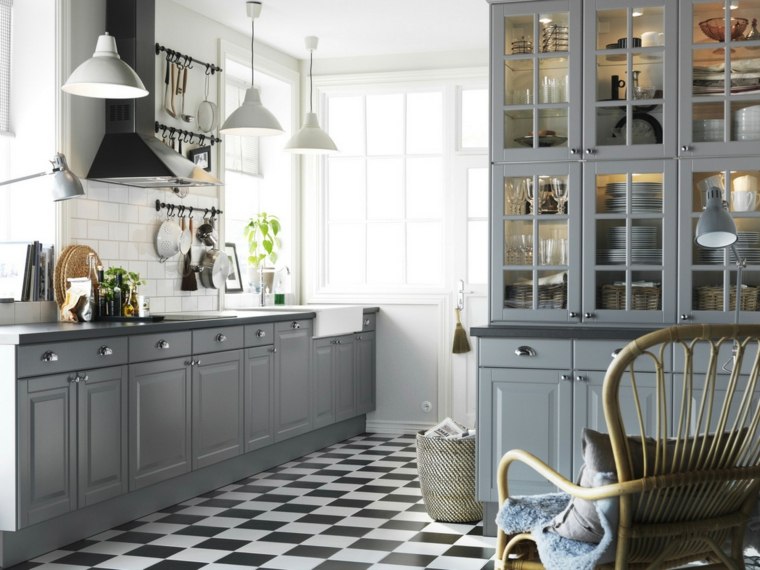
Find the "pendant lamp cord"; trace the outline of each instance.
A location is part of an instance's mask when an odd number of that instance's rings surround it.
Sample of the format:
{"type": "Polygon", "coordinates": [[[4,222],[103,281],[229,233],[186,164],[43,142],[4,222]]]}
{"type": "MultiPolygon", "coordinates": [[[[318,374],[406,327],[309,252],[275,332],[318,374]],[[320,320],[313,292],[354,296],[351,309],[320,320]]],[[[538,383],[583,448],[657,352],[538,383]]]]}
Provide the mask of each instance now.
{"type": "Polygon", "coordinates": [[[251,87],[254,87],[254,52],[255,22],[255,18],[252,17],[251,20],[252,33],[251,34],[251,87]]]}
{"type": "Polygon", "coordinates": [[[313,79],[312,75],[313,65],[313,50],[310,50],[310,65],[309,69],[310,91],[310,113],[314,112],[313,111],[313,79]]]}

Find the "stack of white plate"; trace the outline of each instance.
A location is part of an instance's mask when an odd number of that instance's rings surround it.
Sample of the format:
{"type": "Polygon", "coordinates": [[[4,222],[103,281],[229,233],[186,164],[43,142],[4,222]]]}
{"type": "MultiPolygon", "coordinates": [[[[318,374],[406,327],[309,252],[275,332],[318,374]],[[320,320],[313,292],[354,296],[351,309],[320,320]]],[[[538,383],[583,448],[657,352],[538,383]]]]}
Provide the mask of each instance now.
{"type": "MultiPolygon", "coordinates": [[[[760,232],[739,231],[736,246],[737,250],[741,258],[746,260],[749,264],[756,264],[760,263],[760,247],[757,246],[760,239],[760,232]]],[[[708,264],[723,264],[725,260],[726,248],[710,249],[700,248],[698,251],[698,262],[708,264]]],[[[728,250],[729,254],[727,264],[734,264],[736,261],[732,251],[728,250]]]]}
{"type": "Polygon", "coordinates": [[[749,140],[760,140],[760,105],[753,105],[734,112],[732,124],[734,136],[734,140],[742,141],[749,140]]]}
{"type": "MultiPolygon", "coordinates": [[[[655,249],[657,246],[657,227],[650,227],[638,226],[630,228],[630,247],[636,249],[655,249]]],[[[627,245],[626,238],[626,226],[620,227],[613,227],[608,230],[608,247],[618,249],[625,249],[627,245]]]]}
{"type": "MultiPolygon", "coordinates": [[[[630,190],[631,213],[650,213],[654,212],[658,213],[662,212],[662,184],[654,182],[632,182],[630,190]]],[[[607,213],[625,213],[628,199],[628,187],[626,183],[622,182],[610,183],[606,185],[606,193],[607,197],[605,203],[607,213]]]]}
{"type": "Polygon", "coordinates": [[[699,142],[707,142],[724,141],[724,119],[705,119],[703,120],[697,120],[693,121],[693,140],[699,142]]]}
{"type": "MultiPolygon", "coordinates": [[[[662,263],[662,251],[659,249],[640,249],[630,249],[630,264],[659,265],[662,263]]],[[[599,264],[625,264],[627,260],[628,249],[617,249],[599,250],[597,260],[599,264]]]]}

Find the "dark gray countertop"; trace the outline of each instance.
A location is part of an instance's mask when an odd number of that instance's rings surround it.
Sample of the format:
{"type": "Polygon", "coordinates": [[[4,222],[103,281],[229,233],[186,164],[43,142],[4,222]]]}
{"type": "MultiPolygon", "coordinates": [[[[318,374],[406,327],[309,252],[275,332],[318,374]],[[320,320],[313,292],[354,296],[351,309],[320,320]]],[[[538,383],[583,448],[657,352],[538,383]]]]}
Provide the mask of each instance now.
{"type": "MultiPolygon", "coordinates": [[[[168,320],[156,322],[145,321],[129,322],[122,321],[114,322],[66,323],[60,322],[0,326],[0,344],[9,345],[17,345],[66,340],[74,340],[137,334],[144,334],[216,327],[286,321],[296,319],[307,319],[316,317],[316,312],[286,310],[282,311],[231,310],[220,312],[209,312],[209,314],[218,315],[222,318],[202,319],[202,313],[192,313],[200,318],[180,321],[168,320]]],[[[365,307],[364,313],[378,313],[379,307],[365,307]]]]}
{"type": "Polygon", "coordinates": [[[514,324],[512,325],[496,325],[471,327],[469,332],[472,336],[482,338],[536,338],[559,339],[582,339],[595,340],[618,339],[631,340],[657,329],[652,327],[635,328],[627,327],[578,326],[544,325],[530,325],[514,324]]]}

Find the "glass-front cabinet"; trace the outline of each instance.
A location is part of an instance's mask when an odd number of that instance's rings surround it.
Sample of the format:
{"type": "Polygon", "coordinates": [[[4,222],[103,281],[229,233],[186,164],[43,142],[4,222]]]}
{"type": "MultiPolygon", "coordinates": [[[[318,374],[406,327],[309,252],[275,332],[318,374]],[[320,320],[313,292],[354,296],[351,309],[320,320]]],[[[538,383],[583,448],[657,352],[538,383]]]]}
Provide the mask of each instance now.
{"type": "Polygon", "coordinates": [[[580,249],[581,191],[581,163],[566,162],[528,165],[498,165],[493,167],[493,185],[500,190],[495,192],[492,204],[492,225],[493,262],[491,283],[492,321],[524,321],[578,322],[580,307],[580,283],[581,253],[580,249]]]}
{"type": "Polygon", "coordinates": [[[674,320],[676,302],[676,276],[677,234],[675,225],[677,197],[676,166],[673,161],[649,160],[587,163],[584,175],[583,260],[583,321],[593,323],[666,323],[674,320]]]}
{"type": "Polygon", "coordinates": [[[760,34],[757,22],[760,17],[760,0],[684,0],[678,2],[681,12],[679,33],[681,38],[680,61],[680,156],[735,156],[739,154],[755,153],[760,143],[760,34]]]}
{"type": "Polygon", "coordinates": [[[540,160],[563,160],[575,155],[580,156],[581,136],[580,98],[581,88],[581,0],[544,0],[538,2],[505,4],[494,7],[497,20],[503,21],[503,25],[494,25],[494,43],[502,54],[493,64],[494,74],[492,81],[493,98],[492,155],[496,162],[509,161],[536,160],[536,149],[540,149],[540,160]]]}
{"type": "Polygon", "coordinates": [[[739,305],[741,310],[739,323],[760,323],[760,177],[760,165],[756,157],[731,159],[719,158],[681,161],[680,176],[682,191],[680,195],[680,248],[679,274],[681,279],[678,314],[679,322],[733,323],[735,319],[736,298],[737,256],[743,264],[739,305]],[[721,188],[730,213],[736,223],[738,238],[734,248],[707,249],[695,244],[694,237],[697,223],[705,205],[705,193],[712,187],[721,188]]]}
{"type": "Polygon", "coordinates": [[[627,0],[593,0],[584,3],[584,108],[583,151],[586,158],[655,158],[675,155],[677,115],[676,104],[677,83],[676,62],[676,34],[677,2],[660,0],[643,0],[633,3],[627,0]]]}

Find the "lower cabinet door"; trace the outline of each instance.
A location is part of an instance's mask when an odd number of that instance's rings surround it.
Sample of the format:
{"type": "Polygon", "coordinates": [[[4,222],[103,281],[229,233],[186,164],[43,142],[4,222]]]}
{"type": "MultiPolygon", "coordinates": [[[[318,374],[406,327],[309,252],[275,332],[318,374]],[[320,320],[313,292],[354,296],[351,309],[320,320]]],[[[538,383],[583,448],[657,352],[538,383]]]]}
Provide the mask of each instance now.
{"type": "MultiPolygon", "coordinates": [[[[498,497],[497,490],[496,471],[502,455],[512,449],[521,449],[530,452],[566,477],[571,476],[572,450],[572,404],[573,382],[567,371],[481,368],[479,372],[478,429],[478,499],[485,501],[496,501],[498,497]]],[[[547,493],[556,490],[553,486],[531,469],[521,464],[513,463],[509,470],[508,477],[510,495],[547,493]]]]}
{"type": "Polygon", "coordinates": [[[80,375],[81,380],[78,384],[78,485],[79,509],[127,492],[128,488],[128,461],[127,438],[128,428],[127,405],[128,370],[126,365],[92,370],[80,375]]]}
{"type": "Polygon", "coordinates": [[[335,423],[335,378],[333,354],[334,338],[327,337],[313,340],[313,424],[315,428],[335,423]]]}
{"type": "Polygon", "coordinates": [[[191,471],[191,378],[189,362],[184,357],[129,365],[129,469],[130,491],[191,471]]]}
{"type": "Polygon", "coordinates": [[[37,377],[18,381],[17,403],[18,408],[19,458],[18,482],[19,494],[18,526],[23,527],[40,522],[76,509],[76,392],[74,380],[77,374],[61,374],[37,377]]]}
{"type": "Polygon", "coordinates": [[[193,470],[242,454],[244,446],[244,370],[242,349],[197,356],[192,375],[193,412],[192,430],[193,470]]]}
{"type": "Polygon", "coordinates": [[[272,444],[274,440],[273,405],[274,383],[274,347],[270,345],[246,349],[245,382],[245,429],[245,452],[251,451],[272,444]]]}
{"type": "Polygon", "coordinates": [[[311,365],[311,320],[275,323],[275,395],[274,399],[275,417],[275,441],[279,441],[305,433],[311,429],[311,395],[310,391],[311,365]]]}
{"type": "Polygon", "coordinates": [[[376,332],[366,332],[356,335],[354,344],[355,362],[356,414],[364,414],[375,410],[376,404],[376,332]]]}
{"type": "Polygon", "coordinates": [[[354,372],[354,342],[353,335],[348,335],[337,338],[334,347],[335,389],[335,420],[339,421],[356,416],[356,395],[354,372]]]}

